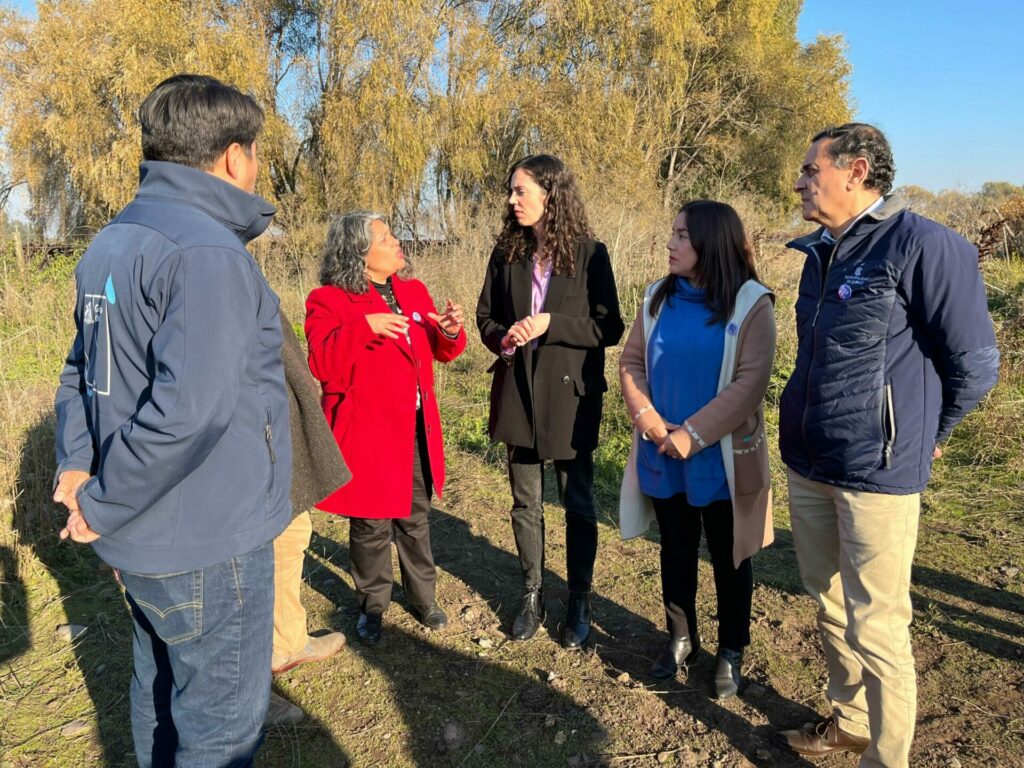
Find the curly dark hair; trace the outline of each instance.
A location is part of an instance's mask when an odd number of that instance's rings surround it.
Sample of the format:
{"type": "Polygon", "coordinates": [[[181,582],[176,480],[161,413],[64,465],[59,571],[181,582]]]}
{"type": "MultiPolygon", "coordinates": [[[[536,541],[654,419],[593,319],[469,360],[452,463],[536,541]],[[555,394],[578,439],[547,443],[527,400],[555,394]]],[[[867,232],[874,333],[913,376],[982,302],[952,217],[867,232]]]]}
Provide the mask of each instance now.
{"type": "Polygon", "coordinates": [[[869,170],[864,182],[865,187],[875,190],[884,195],[891,191],[895,173],[895,168],[890,145],[884,134],[877,127],[863,123],[850,123],[828,128],[818,133],[812,140],[812,144],[822,139],[831,139],[826,151],[836,168],[846,168],[857,158],[863,158],[868,162],[869,170]]]}
{"type": "MultiPolygon", "coordinates": [[[[575,271],[575,255],[579,242],[592,236],[574,173],[558,158],[551,155],[540,154],[526,157],[511,167],[506,178],[505,189],[510,195],[512,175],[520,169],[529,174],[547,194],[544,223],[545,237],[543,258],[551,258],[553,275],[573,275],[575,271]]],[[[523,227],[516,221],[511,204],[508,205],[503,228],[497,239],[496,247],[503,253],[508,262],[513,263],[529,259],[537,248],[536,238],[531,227],[523,227]]]]}
{"type": "MultiPolygon", "coordinates": [[[[735,209],[725,203],[708,200],[695,200],[685,204],[678,213],[686,215],[686,227],[691,244],[697,256],[694,283],[705,291],[704,304],[712,314],[707,325],[724,324],[731,318],[739,290],[748,279],[758,280],[752,247],[746,235],[743,224],[735,209]]],[[[680,277],[671,273],[661,283],[652,296],[648,311],[655,318],[663,302],[671,303],[680,277]]]]}

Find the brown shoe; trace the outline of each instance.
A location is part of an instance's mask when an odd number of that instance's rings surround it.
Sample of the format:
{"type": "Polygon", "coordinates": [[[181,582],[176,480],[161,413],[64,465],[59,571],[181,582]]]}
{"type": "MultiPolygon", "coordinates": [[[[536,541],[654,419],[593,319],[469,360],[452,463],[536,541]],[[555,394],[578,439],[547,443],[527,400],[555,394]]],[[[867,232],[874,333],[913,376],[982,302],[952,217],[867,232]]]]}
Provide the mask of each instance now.
{"type": "Polygon", "coordinates": [[[333,656],[343,648],[346,642],[345,634],[339,632],[333,632],[317,637],[307,636],[307,642],[302,650],[291,656],[282,656],[275,653],[272,658],[272,675],[279,675],[303,663],[319,661],[333,656]]]}
{"type": "Polygon", "coordinates": [[[814,724],[807,724],[800,729],[775,732],[775,741],[780,745],[788,748],[798,754],[808,756],[823,756],[844,751],[849,751],[860,755],[870,744],[870,738],[852,735],[840,729],[833,715],[814,724]]]}

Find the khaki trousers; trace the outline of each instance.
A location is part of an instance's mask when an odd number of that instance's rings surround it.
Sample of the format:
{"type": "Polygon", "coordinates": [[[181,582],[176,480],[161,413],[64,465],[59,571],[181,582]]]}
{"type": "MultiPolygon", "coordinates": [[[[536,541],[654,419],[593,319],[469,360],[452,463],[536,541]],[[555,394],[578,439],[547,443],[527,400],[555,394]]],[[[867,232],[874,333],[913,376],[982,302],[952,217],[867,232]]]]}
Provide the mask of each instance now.
{"type": "Polygon", "coordinates": [[[274,580],[275,590],[274,613],[273,656],[286,658],[300,653],[305,647],[307,640],[306,612],[300,601],[300,590],[304,557],[312,536],[312,523],[308,510],[295,517],[290,524],[274,541],[274,580]]]}
{"type": "Polygon", "coordinates": [[[871,744],[862,756],[860,766],[906,768],[916,718],[916,679],[909,632],[912,610],[909,587],[918,527],[921,495],[894,495],[854,491],[811,481],[788,469],[788,482],[794,543],[804,587],[819,604],[818,623],[830,676],[827,694],[840,727],[851,734],[871,737],[871,744]]]}

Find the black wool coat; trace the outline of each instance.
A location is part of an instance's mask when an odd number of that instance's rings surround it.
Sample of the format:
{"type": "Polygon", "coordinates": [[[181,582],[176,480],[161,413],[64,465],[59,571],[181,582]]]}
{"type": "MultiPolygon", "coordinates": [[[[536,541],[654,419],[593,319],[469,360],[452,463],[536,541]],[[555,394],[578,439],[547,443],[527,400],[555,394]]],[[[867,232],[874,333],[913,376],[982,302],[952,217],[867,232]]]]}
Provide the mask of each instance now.
{"type": "Polygon", "coordinates": [[[321,408],[319,386],[310,373],[305,353],[283,311],[280,312],[283,336],[282,355],[289,406],[290,429],[292,445],[292,471],[291,498],[294,517],[312,508],[314,504],[331,494],[350,480],[351,476],[321,408]]]}
{"type": "Polygon", "coordinates": [[[609,254],[603,243],[584,239],[577,248],[574,275],[552,275],[543,310],[551,315],[549,330],[537,340],[537,349],[530,344],[518,349],[512,358],[501,357],[501,341],[513,323],[531,314],[533,261],[529,260],[510,264],[497,248],[492,254],[476,311],[477,324],[484,345],[499,357],[490,368],[492,375],[489,428],[491,439],[515,446],[536,448],[541,459],[574,459],[579,452],[591,452],[597,446],[603,394],[607,389],[604,347],[617,345],[624,331],[609,254]]]}

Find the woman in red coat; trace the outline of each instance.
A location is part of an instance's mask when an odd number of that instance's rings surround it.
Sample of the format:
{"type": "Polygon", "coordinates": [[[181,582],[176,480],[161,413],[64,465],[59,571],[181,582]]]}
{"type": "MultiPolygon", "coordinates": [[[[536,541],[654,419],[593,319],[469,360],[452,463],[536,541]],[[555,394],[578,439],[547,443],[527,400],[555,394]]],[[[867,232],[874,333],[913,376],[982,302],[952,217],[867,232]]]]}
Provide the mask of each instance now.
{"type": "Polygon", "coordinates": [[[438,314],[426,287],[418,280],[400,278],[397,273],[407,264],[400,244],[381,215],[356,211],[342,216],[331,225],[321,265],[320,286],[307,298],[305,327],[311,372],[322,384],[322,408],[352,473],[352,481],[316,505],[321,510],[350,517],[350,564],[361,607],[356,633],[364,643],[375,644],[381,639],[381,616],[389,605],[392,588],[391,540],[396,542],[404,591],[418,619],[431,630],[445,627],[448,619],[435,600],[435,569],[430,545],[428,515],[433,489],[440,495],[444,480],[443,440],[433,378],[433,361],[449,362],[466,347],[462,307],[448,300],[444,313],[438,314]]]}

